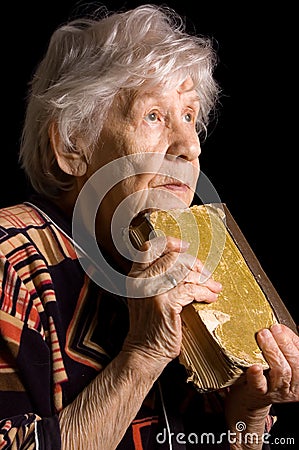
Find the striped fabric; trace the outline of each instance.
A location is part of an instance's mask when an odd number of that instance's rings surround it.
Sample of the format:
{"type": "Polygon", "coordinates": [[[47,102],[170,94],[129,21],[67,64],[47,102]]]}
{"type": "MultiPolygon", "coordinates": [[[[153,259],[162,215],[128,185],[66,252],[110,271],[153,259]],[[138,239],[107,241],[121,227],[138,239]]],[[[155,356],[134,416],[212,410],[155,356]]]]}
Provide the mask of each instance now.
{"type": "Polygon", "coordinates": [[[126,317],[113,317],[115,325],[111,324],[111,333],[116,335],[103,337],[103,342],[97,342],[98,329],[104,324],[106,329],[113,313],[110,306],[108,315],[97,318],[96,310],[104,311],[108,299],[106,293],[102,293],[85,275],[79,263],[72,244],[52,223],[48,221],[33,207],[26,204],[21,204],[0,210],[0,403],[0,449],[26,448],[42,448],[41,444],[37,447],[36,440],[41,432],[47,433],[47,429],[56,434],[55,438],[40,437],[41,442],[52,442],[49,448],[59,450],[59,432],[57,413],[67,404],[71,402],[118,350],[122,339],[121,332],[125,333],[127,325],[126,317]],[[48,427],[44,427],[41,422],[47,417],[48,427]],[[117,320],[126,324],[120,326],[117,320]],[[115,349],[110,343],[115,343],[115,349]],[[53,423],[49,426],[51,418],[53,423]]]}

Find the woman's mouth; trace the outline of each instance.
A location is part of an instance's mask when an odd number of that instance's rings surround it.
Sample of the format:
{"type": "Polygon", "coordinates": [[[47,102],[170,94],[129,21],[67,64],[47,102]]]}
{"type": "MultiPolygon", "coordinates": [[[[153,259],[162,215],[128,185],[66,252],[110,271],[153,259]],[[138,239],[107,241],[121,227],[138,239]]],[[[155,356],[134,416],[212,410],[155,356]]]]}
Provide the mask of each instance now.
{"type": "Polygon", "coordinates": [[[180,192],[186,192],[190,189],[188,185],[181,183],[167,183],[169,184],[165,184],[157,187],[173,191],[180,192]]]}

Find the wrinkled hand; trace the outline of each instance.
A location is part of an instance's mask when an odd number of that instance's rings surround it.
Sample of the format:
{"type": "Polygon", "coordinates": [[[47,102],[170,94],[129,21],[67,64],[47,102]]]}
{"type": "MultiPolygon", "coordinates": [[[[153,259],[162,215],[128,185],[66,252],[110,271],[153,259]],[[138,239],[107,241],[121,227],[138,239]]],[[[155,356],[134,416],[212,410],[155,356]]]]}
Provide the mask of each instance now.
{"type": "Polygon", "coordinates": [[[231,420],[240,420],[240,418],[245,412],[252,420],[264,417],[272,403],[299,402],[299,337],[290,329],[284,325],[280,324],[274,324],[270,330],[266,329],[260,331],[257,336],[258,343],[269,365],[269,369],[264,372],[260,366],[254,365],[247,369],[246,374],[241,382],[232,387],[228,396],[228,416],[231,420]]]}
{"type": "Polygon", "coordinates": [[[193,301],[210,303],[216,301],[222,285],[208,276],[201,261],[186,253],[187,247],[182,241],[171,237],[165,238],[155,238],[145,243],[141,249],[144,253],[144,260],[133,264],[127,284],[129,292],[133,293],[138,291],[140,298],[128,298],[128,303],[130,318],[130,329],[123,348],[125,350],[134,350],[142,353],[150,357],[170,360],[179,355],[181,346],[181,320],[180,315],[182,308],[193,301]],[[176,287],[171,283],[172,277],[177,281],[176,287]],[[161,254],[161,242],[164,242],[164,248],[161,254]]]}
{"type": "Polygon", "coordinates": [[[273,325],[270,330],[265,329],[258,333],[257,340],[270,367],[270,369],[267,375],[263,375],[260,370],[250,369],[248,375],[248,382],[254,386],[255,385],[263,392],[265,396],[261,402],[275,403],[294,402],[299,401],[299,337],[290,329],[284,325],[273,325]]]}

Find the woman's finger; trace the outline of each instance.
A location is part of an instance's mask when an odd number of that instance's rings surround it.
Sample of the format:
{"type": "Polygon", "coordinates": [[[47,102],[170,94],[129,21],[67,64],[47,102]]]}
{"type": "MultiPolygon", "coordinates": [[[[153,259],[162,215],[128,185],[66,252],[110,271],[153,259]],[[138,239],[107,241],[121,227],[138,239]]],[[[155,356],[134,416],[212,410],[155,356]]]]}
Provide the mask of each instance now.
{"type": "Polygon", "coordinates": [[[289,389],[291,392],[299,394],[299,340],[298,336],[294,333],[287,327],[280,324],[276,324],[271,327],[271,332],[280,350],[283,354],[290,368],[291,374],[289,382],[289,389]]]}
{"type": "Polygon", "coordinates": [[[246,372],[246,379],[249,387],[256,396],[256,393],[262,394],[266,394],[268,389],[267,380],[264,374],[263,369],[261,366],[257,365],[252,365],[254,366],[249,367],[246,372]]]}
{"type": "Polygon", "coordinates": [[[258,333],[257,340],[270,367],[269,376],[269,389],[274,392],[280,393],[282,397],[286,400],[292,401],[294,395],[299,396],[299,352],[290,333],[285,332],[284,326],[278,324],[271,327],[271,331],[266,329],[258,333]]]}
{"type": "Polygon", "coordinates": [[[189,243],[173,237],[168,236],[166,237],[157,237],[145,242],[136,253],[137,254],[133,255],[132,254],[133,262],[138,265],[138,270],[144,270],[149,267],[153,264],[160,258],[172,252],[174,252],[178,254],[187,250],[189,246],[189,243]]]}
{"type": "Polygon", "coordinates": [[[206,281],[202,282],[200,275],[197,271],[190,270],[188,274],[184,279],[183,282],[186,283],[192,283],[192,284],[204,286],[208,288],[213,292],[218,294],[221,292],[222,286],[219,282],[210,277],[206,281]]]}
{"type": "Polygon", "coordinates": [[[185,304],[189,304],[193,301],[210,303],[215,302],[218,298],[218,294],[210,290],[208,287],[200,285],[188,283],[184,283],[176,288],[173,293],[176,297],[180,297],[182,300],[185,299],[185,304]]]}

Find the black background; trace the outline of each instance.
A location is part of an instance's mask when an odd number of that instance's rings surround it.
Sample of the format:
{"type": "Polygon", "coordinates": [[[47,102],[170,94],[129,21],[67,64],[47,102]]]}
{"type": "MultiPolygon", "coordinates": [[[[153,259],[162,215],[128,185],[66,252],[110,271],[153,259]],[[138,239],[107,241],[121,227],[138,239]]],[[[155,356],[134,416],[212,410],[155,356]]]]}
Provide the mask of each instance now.
{"type": "MultiPolygon", "coordinates": [[[[297,145],[295,133],[298,127],[292,119],[296,113],[295,108],[297,40],[294,7],[288,2],[264,2],[255,0],[238,2],[220,1],[191,2],[177,0],[166,2],[186,19],[188,30],[208,35],[214,38],[218,50],[219,62],[215,75],[222,88],[221,105],[218,109],[217,121],[211,124],[207,141],[202,144],[201,168],[214,185],[222,201],[227,204],[266,272],[298,324],[299,312],[297,297],[298,264],[296,203],[297,189],[295,182],[298,176],[295,156],[297,145]]],[[[2,102],[1,173],[0,207],[16,203],[25,199],[28,192],[26,180],[18,165],[17,156],[25,103],[27,84],[37,63],[41,59],[53,30],[72,15],[91,9],[101,3],[91,2],[87,3],[68,0],[46,2],[27,1],[17,5],[12,2],[2,7],[2,102]]],[[[277,406],[281,421],[274,428],[276,437],[296,436],[296,446],[284,446],[298,449],[299,439],[298,431],[294,425],[299,416],[298,404],[277,406]]],[[[111,10],[136,6],[147,2],[119,1],[108,1],[104,4],[111,10]]],[[[284,447],[275,444],[276,449],[284,447]]],[[[165,2],[152,2],[160,5],[165,2]]]]}

